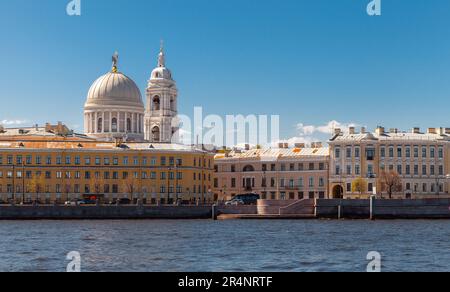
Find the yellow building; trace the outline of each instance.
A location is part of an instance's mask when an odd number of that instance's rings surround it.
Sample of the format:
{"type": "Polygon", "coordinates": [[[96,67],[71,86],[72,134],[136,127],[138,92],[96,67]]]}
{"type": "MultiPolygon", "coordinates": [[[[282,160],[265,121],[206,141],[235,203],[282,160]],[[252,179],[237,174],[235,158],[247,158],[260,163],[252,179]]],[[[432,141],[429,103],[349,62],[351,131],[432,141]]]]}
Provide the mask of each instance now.
{"type": "Polygon", "coordinates": [[[166,144],[106,142],[67,132],[67,128],[61,125],[57,127],[52,126],[16,129],[0,129],[0,199],[3,203],[11,201],[29,203],[36,200],[42,203],[62,203],[71,199],[97,199],[107,203],[119,198],[139,199],[148,204],[172,204],[176,202],[193,203],[201,202],[208,203],[212,202],[211,188],[214,165],[213,155],[191,147],[174,144],[166,144]]]}

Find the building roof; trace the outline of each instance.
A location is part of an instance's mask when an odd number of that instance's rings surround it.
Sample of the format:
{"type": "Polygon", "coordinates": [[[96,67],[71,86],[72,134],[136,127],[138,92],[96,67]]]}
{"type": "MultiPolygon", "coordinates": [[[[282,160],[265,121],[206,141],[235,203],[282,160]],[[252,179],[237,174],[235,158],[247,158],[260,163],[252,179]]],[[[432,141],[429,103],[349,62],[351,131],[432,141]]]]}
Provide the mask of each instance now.
{"type": "Polygon", "coordinates": [[[356,134],[342,133],[333,137],[330,141],[331,143],[336,142],[352,142],[373,141],[377,141],[381,142],[386,141],[393,141],[391,142],[400,141],[409,141],[413,142],[428,141],[435,141],[437,142],[450,141],[450,136],[445,134],[423,133],[393,132],[395,133],[360,133],[356,134]]]}
{"type": "Polygon", "coordinates": [[[89,90],[85,107],[86,108],[102,106],[104,107],[111,106],[121,106],[144,107],[141,94],[139,89],[134,81],[125,75],[119,72],[108,72],[108,73],[98,78],[93,84],[89,90]]]}
{"type": "Polygon", "coordinates": [[[278,149],[257,149],[245,151],[233,151],[227,154],[217,154],[215,158],[217,160],[230,160],[247,159],[252,160],[252,159],[264,161],[265,160],[276,160],[286,158],[319,158],[321,157],[326,158],[329,154],[329,148],[325,147],[320,148],[290,148],[286,149],[282,148],[278,149]]]}

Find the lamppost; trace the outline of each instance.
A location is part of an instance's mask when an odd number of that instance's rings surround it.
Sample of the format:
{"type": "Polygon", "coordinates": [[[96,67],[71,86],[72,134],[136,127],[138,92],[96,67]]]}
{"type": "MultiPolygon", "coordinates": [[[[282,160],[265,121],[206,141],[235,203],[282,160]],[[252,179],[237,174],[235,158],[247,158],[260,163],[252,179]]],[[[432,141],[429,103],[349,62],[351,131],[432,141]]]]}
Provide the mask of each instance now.
{"type": "Polygon", "coordinates": [[[171,167],[168,167],[167,180],[167,202],[165,203],[169,204],[170,200],[170,173],[172,169],[171,167]]]}

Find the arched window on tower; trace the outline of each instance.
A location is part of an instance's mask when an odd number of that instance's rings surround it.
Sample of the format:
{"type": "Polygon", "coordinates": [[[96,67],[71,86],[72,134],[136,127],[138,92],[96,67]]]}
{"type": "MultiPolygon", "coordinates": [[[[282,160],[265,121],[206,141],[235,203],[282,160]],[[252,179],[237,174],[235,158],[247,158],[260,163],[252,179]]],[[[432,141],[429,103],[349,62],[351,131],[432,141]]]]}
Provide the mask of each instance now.
{"type": "Polygon", "coordinates": [[[97,124],[97,132],[100,133],[102,132],[103,128],[103,119],[101,118],[99,118],[97,124]]]}
{"type": "Polygon", "coordinates": [[[160,110],[160,100],[159,96],[155,96],[153,99],[153,110],[158,111],[160,110]]]}
{"type": "Polygon", "coordinates": [[[127,132],[130,133],[132,132],[132,122],[130,118],[127,118],[127,132]]]}
{"type": "Polygon", "coordinates": [[[112,121],[112,132],[117,132],[118,129],[117,118],[113,118],[112,121]]]}
{"type": "Polygon", "coordinates": [[[175,102],[173,96],[170,101],[170,107],[172,111],[173,111],[177,110],[175,108],[175,102]]]}
{"type": "Polygon", "coordinates": [[[152,138],[153,142],[160,142],[160,131],[159,127],[154,127],[152,130],[152,138]]]}

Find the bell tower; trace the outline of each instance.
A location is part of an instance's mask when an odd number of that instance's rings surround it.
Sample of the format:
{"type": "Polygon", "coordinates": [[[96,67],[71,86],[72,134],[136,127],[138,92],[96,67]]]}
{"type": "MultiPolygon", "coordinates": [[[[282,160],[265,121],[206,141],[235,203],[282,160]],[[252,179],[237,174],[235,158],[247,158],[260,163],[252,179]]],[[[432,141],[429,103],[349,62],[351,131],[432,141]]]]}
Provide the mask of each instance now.
{"type": "Polygon", "coordinates": [[[147,88],[146,93],[145,129],[145,139],[150,142],[155,143],[171,143],[175,141],[174,135],[178,129],[175,125],[176,118],[178,113],[177,106],[178,91],[176,86],[176,82],[173,80],[171,72],[166,66],[165,54],[163,44],[161,43],[157,66],[152,72],[147,88]]]}

